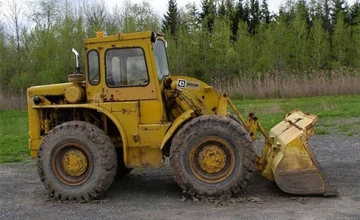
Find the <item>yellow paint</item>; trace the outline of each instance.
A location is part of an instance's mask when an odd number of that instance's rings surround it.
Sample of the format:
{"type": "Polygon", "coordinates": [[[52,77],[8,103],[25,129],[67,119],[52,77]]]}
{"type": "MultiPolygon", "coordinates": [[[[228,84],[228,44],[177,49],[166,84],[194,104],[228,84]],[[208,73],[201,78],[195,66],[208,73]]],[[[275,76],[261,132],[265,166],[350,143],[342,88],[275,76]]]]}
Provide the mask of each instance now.
{"type": "MultiPolygon", "coordinates": [[[[64,95],[65,90],[70,87],[74,85],[73,83],[62,83],[60,84],[55,84],[38,86],[34,86],[28,89],[28,98],[31,98],[36,95],[38,96],[51,95],[64,95]]],[[[33,104],[33,102],[30,103],[33,104]]]]}
{"type": "Polygon", "coordinates": [[[85,96],[85,91],[82,87],[75,85],[73,85],[65,89],[65,98],[68,102],[72,104],[77,103],[82,100],[85,96]]]}
{"type": "Polygon", "coordinates": [[[228,99],[226,94],[222,93],[220,97],[218,109],[217,114],[218,115],[226,116],[228,113],[227,106],[228,108],[227,102],[228,104],[228,99]]]}
{"type": "Polygon", "coordinates": [[[216,145],[208,145],[203,148],[199,153],[199,163],[201,168],[205,171],[209,173],[215,173],[220,171],[225,167],[226,163],[226,155],[223,149],[216,145]]]}
{"type": "Polygon", "coordinates": [[[29,133],[29,140],[28,142],[31,156],[34,158],[37,158],[37,154],[39,147],[41,143],[40,130],[41,120],[40,116],[40,112],[32,107],[34,105],[33,100],[34,96],[32,95],[31,94],[31,89],[28,89],[27,92],[28,113],[29,133]]]}
{"type": "Polygon", "coordinates": [[[135,168],[136,167],[156,167],[161,166],[164,162],[163,154],[161,150],[159,148],[143,147],[132,147],[128,149],[127,150],[128,160],[126,164],[128,168],[129,167],[135,168]]]}
{"type": "Polygon", "coordinates": [[[313,126],[317,120],[317,116],[306,114],[298,110],[288,113],[284,120],[271,129],[268,139],[271,141],[266,141],[261,157],[257,157],[256,164],[256,168],[263,170],[263,176],[274,182],[274,176],[276,172],[291,172],[299,170],[306,171],[317,170],[317,168],[313,161],[317,159],[312,158],[306,147],[308,139],[313,132],[313,126]],[[279,167],[280,163],[282,167],[279,167]]]}
{"type": "Polygon", "coordinates": [[[62,159],[62,166],[65,172],[69,175],[75,177],[82,176],[80,175],[84,174],[87,169],[88,165],[87,159],[83,152],[79,150],[75,149],[72,149],[67,151],[64,155],[62,159]]]}
{"type": "Polygon", "coordinates": [[[121,122],[122,126],[125,128],[126,132],[126,137],[128,141],[128,146],[130,147],[139,146],[140,144],[139,142],[135,142],[133,139],[133,135],[139,133],[138,124],[139,126],[139,111],[138,102],[123,102],[117,103],[117,102],[111,104],[111,114],[115,116],[117,120],[121,122]]]}
{"type": "MultiPolygon", "coordinates": [[[[118,102],[132,100],[134,101],[139,100],[153,100],[157,99],[161,96],[161,92],[159,88],[157,74],[155,61],[151,42],[150,41],[151,32],[140,32],[138,33],[122,34],[107,36],[100,38],[95,38],[85,39],[84,42],[86,49],[86,54],[90,51],[98,51],[99,55],[104,58],[107,50],[115,48],[141,48],[144,52],[146,64],[148,64],[147,69],[149,76],[150,83],[145,86],[121,87],[111,88],[106,85],[105,68],[100,68],[100,82],[96,85],[91,85],[88,78],[87,80],[86,87],[88,102],[118,102]]],[[[100,59],[100,67],[106,66],[105,59],[100,59]]],[[[87,72],[87,64],[84,72],[87,72]]],[[[157,36],[163,38],[162,34],[157,36]]],[[[88,77],[87,73],[85,77],[88,77]]]]}
{"type": "Polygon", "coordinates": [[[218,114],[219,102],[220,96],[217,91],[210,86],[200,80],[189,77],[181,76],[170,76],[176,86],[179,80],[185,80],[187,83],[187,87],[183,88],[177,86],[176,89],[180,92],[171,94],[174,96],[179,95],[175,100],[177,104],[181,109],[182,112],[192,109],[200,114],[218,114]]]}
{"type": "MultiPolygon", "coordinates": [[[[38,152],[40,145],[42,142],[42,138],[40,139],[35,139],[29,138],[28,143],[29,141],[30,156],[33,158],[37,158],[38,156],[38,152]]],[[[36,132],[31,132],[34,133],[36,132]]]]}
{"type": "Polygon", "coordinates": [[[164,113],[165,111],[164,107],[164,103],[160,100],[156,99],[157,100],[144,100],[140,101],[140,110],[139,115],[140,113],[140,119],[139,123],[142,124],[146,124],[157,123],[161,124],[161,123],[166,121],[166,117],[164,113]]]}
{"type": "MultiPolygon", "coordinates": [[[[150,40],[150,37],[152,33],[151,31],[144,31],[144,32],[124,33],[120,33],[116,35],[106,36],[105,36],[101,38],[92,38],[84,39],[83,42],[85,45],[100,44],[106,45],[107,43],[112,42],[116,42],[121,45],[123,43],[127,41],[133,41],[131,42],[145,40],[150,40]]],[[[158,38],[164,38],[164,35],[157,33],[158,38]]]]}
{"type": "Polygon", "coordinates": [[[178,127],[188,120],[194,115],[194,111],[191,109],[189,109],[189,110],[183,113],[178,117],[177,117],[171,125],[170,127],[163,138],[161,146],[160,150],[161,149],[163,149],[163,148],[167,142],[171,137],[175,135],[175,131],[179,128],[178,127]]]}
{"type": "Polygon", "coordinates": [[[232,174],[235,167],[235,157],[234,152],[231,146],[229,146],[229,143],[222,139],[216,136],[210,136],[200,140],[199,142],[193,143],[194,145],[191,149],[189,155],[187,159],[189,167],[195,176],[200,180],[207,183],[215,183],[223,181],[227,178],[232,174]]]}
{"type": "Polygon", "coordinates": [[[99,31],[97,32],[96,33],[96,38],[100,38],[104,37],[105,33],[104,31],[99,31]]]}
{"type": "Polygon", "coordinates": [[[140,124],[139,127],[140,145],[145,147],[154,148],[160,148],[166,132],[170,126],[172,124],[170,123],[166,123],[164,124],[140,124]]]}

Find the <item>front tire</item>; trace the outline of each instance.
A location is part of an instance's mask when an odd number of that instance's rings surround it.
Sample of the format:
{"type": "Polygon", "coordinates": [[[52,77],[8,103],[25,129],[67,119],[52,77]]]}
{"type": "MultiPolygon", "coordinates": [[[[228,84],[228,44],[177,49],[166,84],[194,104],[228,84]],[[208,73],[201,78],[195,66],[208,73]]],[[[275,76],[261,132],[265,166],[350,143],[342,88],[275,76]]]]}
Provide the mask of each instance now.
{"type": "Polygon", "coordinates": [[[189,122],[183,127],[178,132],[173,139],[170,151],[170,163],[174,171],[175,179],[184,192],[193,196],[209,196],[232,195],[237,194],[245,188],[251,177],[254,169],[254,162],[255,156],[252,142],[246,130],[238,123],[232,119],[226,117],[213,115],[201,116],[189,122]]]}
{"type": "Polygon", "coordinates": [[[39,150],[37,164],[40,178],[44,185],[49,191],[49,195],[59,200],[68,200],[87,201],[101,197],[113,182],[117,168],[117,158],[115,148],[110,139],[101,129],[87,122],[79,121],[73,121],[61,124],[50,131],[44,138],[39,150]]]}

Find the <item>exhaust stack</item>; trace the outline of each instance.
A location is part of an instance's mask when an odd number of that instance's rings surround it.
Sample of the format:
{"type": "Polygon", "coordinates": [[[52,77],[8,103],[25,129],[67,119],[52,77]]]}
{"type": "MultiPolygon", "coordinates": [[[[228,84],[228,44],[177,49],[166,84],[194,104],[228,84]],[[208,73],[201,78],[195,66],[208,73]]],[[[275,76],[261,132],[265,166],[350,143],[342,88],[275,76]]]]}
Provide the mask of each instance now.
{"type": "Polygon", "coordinates": [[[76,68],[75,72],[68,75],[68,81],[71,82],[75,83],[79,83],[84,80],[84,76],[82,72],[81,73],[81,69],[79,63],[79,54],[77,50],[73,48],[72,47],[72,51],[75,55],[76,61],[76,68]]]}

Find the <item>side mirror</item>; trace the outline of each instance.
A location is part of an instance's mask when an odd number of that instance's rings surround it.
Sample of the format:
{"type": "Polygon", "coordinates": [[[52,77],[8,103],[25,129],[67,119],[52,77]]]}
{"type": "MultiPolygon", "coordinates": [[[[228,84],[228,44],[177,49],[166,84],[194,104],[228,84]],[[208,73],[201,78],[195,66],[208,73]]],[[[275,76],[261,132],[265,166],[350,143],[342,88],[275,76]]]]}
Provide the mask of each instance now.
{"type": "Polygon", "coordinates": [[[152,32],[151,35],[151,42],[154,43],[156,42],[157,38],[157,34],[154,32],[152,32]]]}

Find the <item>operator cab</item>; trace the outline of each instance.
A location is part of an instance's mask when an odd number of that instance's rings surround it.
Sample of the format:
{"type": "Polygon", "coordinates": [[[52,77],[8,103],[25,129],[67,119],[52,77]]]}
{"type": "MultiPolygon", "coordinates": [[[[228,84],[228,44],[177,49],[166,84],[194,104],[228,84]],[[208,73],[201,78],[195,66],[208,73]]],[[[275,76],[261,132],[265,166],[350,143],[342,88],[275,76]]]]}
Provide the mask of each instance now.
{"type": "Polygon", "coordinates": [[[86,52],[87,93],[89,101],[100,102],[108,102],[132,100],[157,99],[160,94],[160,82],[164,77],[169,75],[168,63],[166,52],[166,43],[163,35],[148,31],[149,32],[143,32],[127,34],[121,34],[110,36],[104,36],[98,33],[98,37],[84,40],[86,52]]]}

